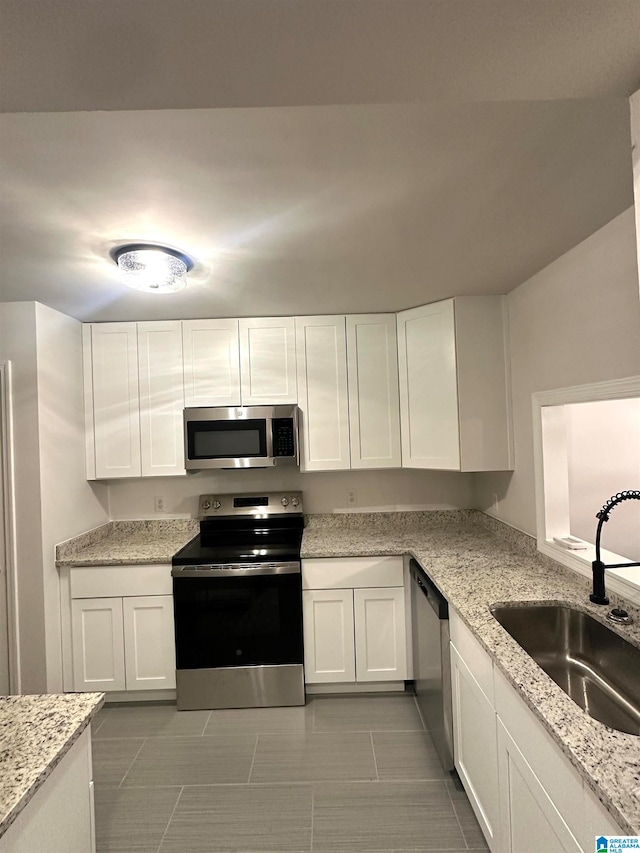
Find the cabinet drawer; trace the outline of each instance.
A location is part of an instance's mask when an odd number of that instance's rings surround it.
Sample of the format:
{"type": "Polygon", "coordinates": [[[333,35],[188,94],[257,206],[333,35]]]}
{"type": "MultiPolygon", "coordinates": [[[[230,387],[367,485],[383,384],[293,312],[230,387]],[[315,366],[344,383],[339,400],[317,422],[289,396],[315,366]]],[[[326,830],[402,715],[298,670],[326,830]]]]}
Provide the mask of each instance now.
{"type": "Polygon", "coordinates": [[[302,584],[304,589],[367,588],[374,587],[403,587],[403,557],[387,557],[322,558],[302,560],[302,584]]]}
{"type": "Polygon", "coordinates": [[[489,655],[475,638],[459,616],[454,610],[450,610],[450,640],[492,706],[495,706],[493,666],[492,661],[489,655]]]}
{"type": "Polygon", "coordinates": [[[85,567],[71,568],[70,573],[70,593],[72,599],[85,598],[116,597],[158,595],[172,595],[171,565],[158,565],[140,565],[85,567]]]}

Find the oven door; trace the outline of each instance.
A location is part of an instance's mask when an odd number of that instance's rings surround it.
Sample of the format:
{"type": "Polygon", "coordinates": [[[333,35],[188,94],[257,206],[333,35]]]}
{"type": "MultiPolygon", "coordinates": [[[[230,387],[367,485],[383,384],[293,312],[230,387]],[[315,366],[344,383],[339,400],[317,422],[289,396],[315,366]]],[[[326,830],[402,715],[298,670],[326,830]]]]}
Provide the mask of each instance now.
{"type": "Polygon", "coordinates": [[[207,575],[205,571],[188,570],[190,576],[173,578],[177,670],[190,670],[299,664],[303,664],[303,649],[301,576],[299,569],[294,573],[254,574],[255,569],[248,571],[218,570],[218,575],[207,575]]]}

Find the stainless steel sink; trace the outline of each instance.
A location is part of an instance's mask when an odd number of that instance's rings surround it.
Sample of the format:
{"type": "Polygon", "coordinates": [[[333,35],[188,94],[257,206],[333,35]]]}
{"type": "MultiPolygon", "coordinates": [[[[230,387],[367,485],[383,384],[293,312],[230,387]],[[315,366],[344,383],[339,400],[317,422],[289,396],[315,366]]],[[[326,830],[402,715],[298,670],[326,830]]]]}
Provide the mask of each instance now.
{"type": "Polygon", "coordinates": [[[640,735],[640,650],[587,614],[562,605],[503,605],[490,608],[493,616],[550,677],[581,707],[593,718],[614,729],[635,735],[640,735]]]}

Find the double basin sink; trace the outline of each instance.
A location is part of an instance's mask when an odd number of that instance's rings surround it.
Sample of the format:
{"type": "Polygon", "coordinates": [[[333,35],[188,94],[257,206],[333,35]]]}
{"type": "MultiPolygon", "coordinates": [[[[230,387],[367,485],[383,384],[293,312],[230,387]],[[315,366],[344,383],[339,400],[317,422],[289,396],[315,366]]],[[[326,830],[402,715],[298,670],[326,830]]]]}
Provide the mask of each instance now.
{"type": "Polygon", "coordinates": [[[565,605],[497,605],[491,608],[492,615],[558,686],[592,717],[609,727],[629,734],[640,735],[640,650],[588,614],[565,605]]]}

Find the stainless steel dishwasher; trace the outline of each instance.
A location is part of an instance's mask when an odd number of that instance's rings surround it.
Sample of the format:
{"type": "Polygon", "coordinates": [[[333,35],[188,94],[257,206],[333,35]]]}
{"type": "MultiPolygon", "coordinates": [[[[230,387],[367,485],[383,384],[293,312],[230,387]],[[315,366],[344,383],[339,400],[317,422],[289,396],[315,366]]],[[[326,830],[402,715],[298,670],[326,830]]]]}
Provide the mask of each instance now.
{"type": "Polygon", "coordinates": [[[415,691],[418,706],[425,725],[431,736],[444,769],[451,772],[454,768],[453,753],[452,697],[449,639],[450,639],[448,605],[447,601],[416,561],[410,560],[411,589],[412,637],[415,691]]]}

